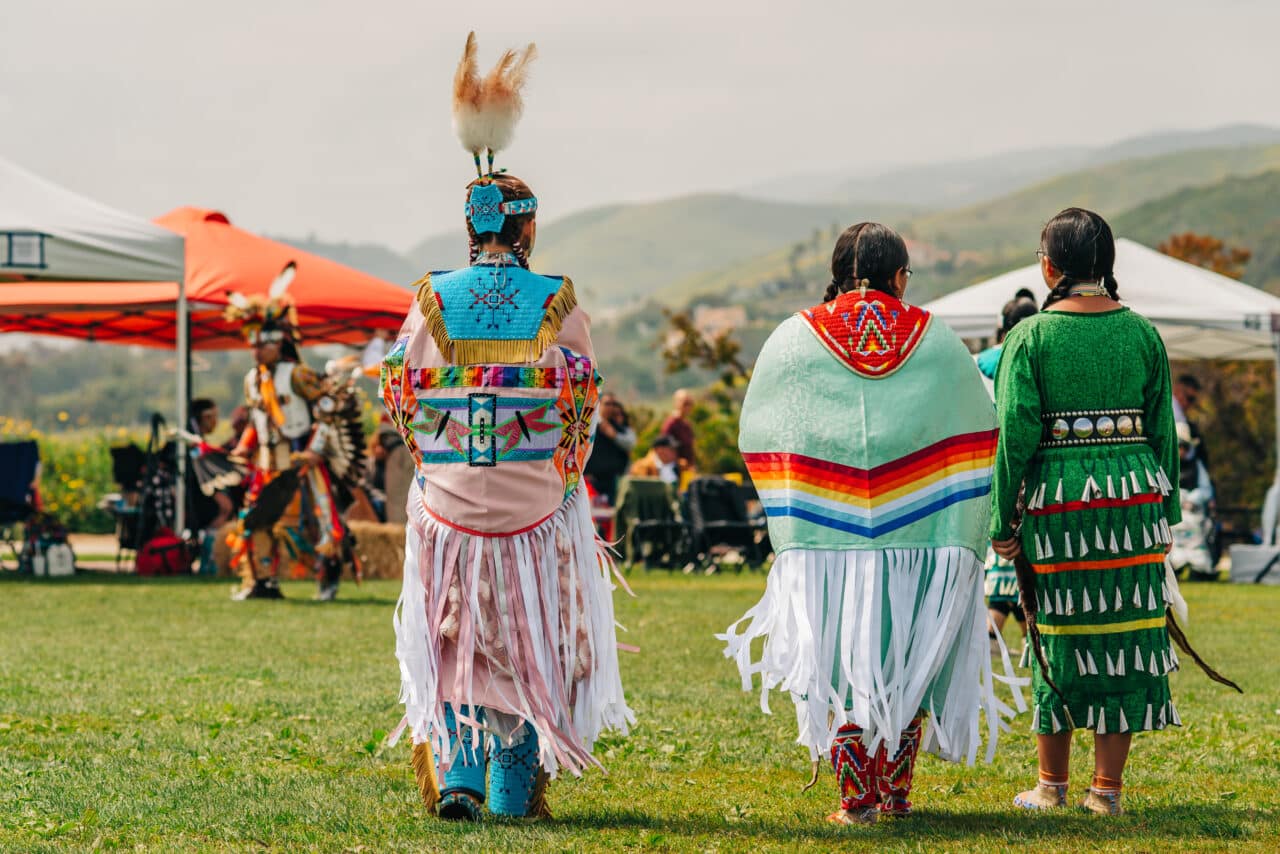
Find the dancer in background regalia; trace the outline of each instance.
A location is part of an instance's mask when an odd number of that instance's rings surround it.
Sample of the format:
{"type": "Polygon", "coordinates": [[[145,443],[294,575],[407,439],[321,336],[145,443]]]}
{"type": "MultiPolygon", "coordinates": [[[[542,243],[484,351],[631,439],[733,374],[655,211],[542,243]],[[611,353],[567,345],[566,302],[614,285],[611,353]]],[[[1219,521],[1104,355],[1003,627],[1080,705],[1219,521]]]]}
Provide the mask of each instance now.
{"type": "Polygon", "coordinates": [[[407,725],[412,734],[414,770],[425,805],[442,818],[476,820],[484,809],[505,816],[546,816],[546,781],[563,770],[576,774],[595,764],[591,745],[607,728],[625,732],[634,719],[624,699],[617,661],[610,561],[594,531],[582,475],[598,417],[598,383],[588,325],[569,278],[531,273],[528,258],[535,242],[537,200],[524,181],[493,168],[493,155],[508,145],[522,106],[520,92],[535,50],[507,51],[490,74],[480,79],[472,33],[454,80],[454,124],[464,148],[473,155],[478,177],[467,186],[465,210],[472,265],[461,270],[429,273],[418,284],[418,299],[383,364],[383,400],[416,463],[417,475],[409,496],[404,584],[395,624],[407,725]]]}
{"type": "Polygon", "coordinates": [[[283,598],[278,581],[282,569],[299,578],[314,573],[318,580],[317,600],[333,600],[345,565],[358,566],[353,540],[341,516],[363,466],[364,444],[358,395],[346,379],[320,376],[300,361],[297,347],[301,337],[295,309],[286,292],[296,270],[291,262],[269,289],[267,299],[232,294],[226,318],[240,324],[258,363],[245,375],[244,390],[251,419],[227,459],[247,467],[247,476],[232,465],[226,479],[202,478],[202,489],[211,490],[245,478],[247,485],[245,503],[235,532],[231,535],[232,561],[242,580],[232,599],[283,598]]]}

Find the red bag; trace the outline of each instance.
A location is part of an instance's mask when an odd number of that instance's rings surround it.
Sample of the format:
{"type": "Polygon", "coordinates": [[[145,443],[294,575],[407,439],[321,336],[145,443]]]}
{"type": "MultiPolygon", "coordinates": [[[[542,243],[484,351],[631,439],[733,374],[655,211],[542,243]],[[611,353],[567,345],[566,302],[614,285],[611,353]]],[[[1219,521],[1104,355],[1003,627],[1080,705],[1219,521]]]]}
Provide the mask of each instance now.
{"type": "Polygon", "coordinates": [[[135,563],[137,575],[145,576],[191,574],[192,557],[188,552],[186,543],[167,528],[161,528],[143,547],[137,554],[135,563]]]}

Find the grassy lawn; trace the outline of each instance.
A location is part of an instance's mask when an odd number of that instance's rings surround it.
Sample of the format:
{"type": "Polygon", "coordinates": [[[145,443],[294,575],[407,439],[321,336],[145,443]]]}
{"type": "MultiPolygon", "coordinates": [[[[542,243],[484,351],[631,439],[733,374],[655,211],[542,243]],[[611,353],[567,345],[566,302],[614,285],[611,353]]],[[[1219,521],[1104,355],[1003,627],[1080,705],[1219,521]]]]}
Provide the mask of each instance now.
{"type": "MultiPolygon", "coordinates": [[[[287,602],[231,603],[228,582],[80,577],[64,581],[0,580],[0,850],[176,849],[387,850],[735,850],[855,849],[993,851],[1024,845],[1047,851],[1280,849],[1280,589],[1217,585],[1184,585],[1192,611],[1191,636],[1211,662],[1246,686],[1243,698],[1211,683],[1195,669],[1173,676],[1184,728],[1136,738],[1126,789],[1127,816],[1108,821],[1070,810],[1042,817],[1014,811],[1009,797],[1034,780],[1034,749],[1024,716],[992,765],[955,766],[925,756],[917,771],[915,817],[870,828],[835,828],[821,821],[836,801],[831,773],[804,795],[808,759],[797,746],[790,703],[776,696],[773,717],[762,716],[712,637],[756,600],[763,576],[691,577],[633,573],[636,600],[619,595],[619,618],[643,653],[624,658],[624,679],[640,724],[628,739],[612,738],[596,748],[611,773],[552,782],[553,822],[444,825],[423,815],[408,766],[409,746],[382,747],[383,735],[400,719],[390,619],[399,584],[346,585],[335,605],[312,604],[310,584],[286,584],[287,602]]],[[[1091,768],[1085,737],[1078,737],[1072,797],[1077,800],[1091,768]]]]}

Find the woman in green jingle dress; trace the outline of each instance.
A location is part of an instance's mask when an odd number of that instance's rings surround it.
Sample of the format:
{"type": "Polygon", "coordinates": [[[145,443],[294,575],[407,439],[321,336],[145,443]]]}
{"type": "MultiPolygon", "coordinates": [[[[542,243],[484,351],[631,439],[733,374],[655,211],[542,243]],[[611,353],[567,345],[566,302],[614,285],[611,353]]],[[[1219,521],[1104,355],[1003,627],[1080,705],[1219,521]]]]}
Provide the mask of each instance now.
{"type": "Polygon", "coordinates": [[[1041,236],[1041,269],[1051,292],[1042,312],[1018,325],[1005,340],[995,385],[1000,433],[993,488],[992,547],[1007,560],[1024,553],[1035,570],[1038,621],[1050,677],[1062,692],[1062,699],[1049,686],[1033,660],[1034,728],[1038,735],[1039,785],[1015,797],[1015,804],[1032,810],[1066,804],[1070,743],[1073,727],[1095,732],[1095,773],[1082,805],[1098,813],[1119,814],[1121,779],[1133,734],[1180,723],[1170,695],[1167,674],[1178,665],[1166,631],[1166,607],[1172,583],[1166,579],[1165,557],[1172,540],[1170,525],[1179,522],[1178,457],[1166,349],[1148,320],[1119,304],[1113,269],[1116,248],[1109,225],[1095,213],[1072,207],[1048,222],[1041,236]],[[1026,482],[1021,538],[1013,536],[1019,487],[1026,482]]]}

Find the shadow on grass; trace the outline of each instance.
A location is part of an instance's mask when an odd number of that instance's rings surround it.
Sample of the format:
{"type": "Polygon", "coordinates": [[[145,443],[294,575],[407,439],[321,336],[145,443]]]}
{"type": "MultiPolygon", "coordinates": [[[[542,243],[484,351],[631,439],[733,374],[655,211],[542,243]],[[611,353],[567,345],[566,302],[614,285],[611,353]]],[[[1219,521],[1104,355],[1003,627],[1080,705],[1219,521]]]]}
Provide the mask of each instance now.
{"type": "Polygon", "coordinates": [[[314,607],[353,607],[376,606],[384,608],[391,607],[397,604],[398,599],[394,598],[373,597],[352,599],[353,598],[344,598],[341,591],[336,599],[325,602],[315,600],[297,595],[291,596],[287,593],[282,601],[288,605],[314,607]]]}
{"type": "Polygon", "coordinates": [[[1111,819],[1070,808],[1047,814],[1032,814],[1019,811],[999,812],[955,812],[921,809],[908,818],[882,820],[873,827],[840,827],[826,823],[824,814],[815,814],[799,824],[754,816],[735,821],[713,815],[666,817],[630,810],[605,810],[584,815],[558,816],[543,825],[549,830],[560,828],[578,830],[620,829],[689,836],[718,835],[761,837],[780,842],[841,838],[860,833],[880,837],[926,839],[936,841],[972,841],[986,839],[996,845],[1008,842],[1089,837],[1111,840],[1199,839],[1244,839],[1251,835],[1248,822],[1273,820],[1255,811],[1208,803],[1191,803],[1183,805],[1143,807],[1111,819]]]}
{"type": "Polygon", "coordinates": [[[10,571],[0,572],[0,581],[9,582],[25,582],[49,587],[91,585],[125,586],[148,585],[198,585],[213,586],[233,583],[232,579],[218,577],[211,575],[141,576],[131,573],[119,573],[104,571],[78,569],[72,576],[50,578],[33,576],[10,571]]]}
{"type": "MultiPolygon", "coordinates": [[[[229,592],[239,585],[239,579],[209,575],[141,576],[130,573],[118,573],[80,570],[73,576],[51,578],[26,575],[11,571],[0,571],[0,583],[23,583],[46,588],[98,586],[113,587],[195,587],[226,591],[225,597],[229,599],[229,592]]],[[[361,589],[353,582],[344,582],[343,589],[351,591],[345,599],[340,591],[338,599],[328,602],[319,602],[311,598],[314,582],[288,581],[284,589],[285,595],[281,602],[293,605],[320,606],[371,606],[386,607],[395,605],[398,599],[379,596],[370,597],[360,596],[361,589]],[[358,598],[350,598],[353,593],[358,598]]]]}

